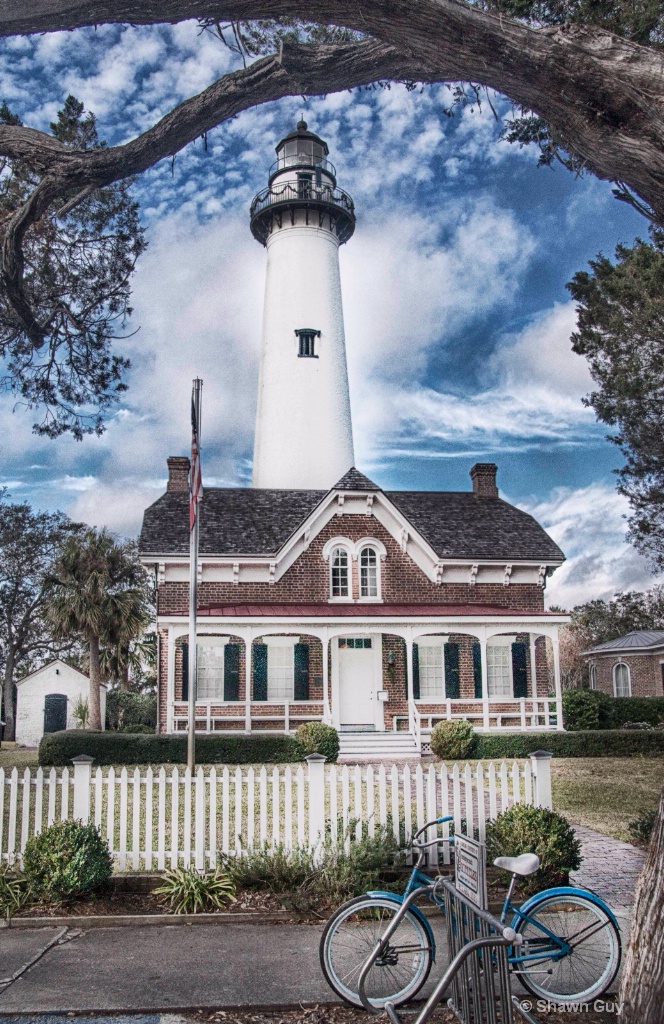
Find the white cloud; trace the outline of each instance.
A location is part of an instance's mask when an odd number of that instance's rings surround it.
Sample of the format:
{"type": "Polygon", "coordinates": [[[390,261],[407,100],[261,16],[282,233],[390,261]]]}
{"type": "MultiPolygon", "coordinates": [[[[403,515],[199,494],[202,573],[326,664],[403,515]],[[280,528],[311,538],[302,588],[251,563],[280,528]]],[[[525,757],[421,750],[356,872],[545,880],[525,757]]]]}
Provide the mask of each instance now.
{"type": "Polygon", "coordinates": [[[522,507],[536,518],[566,554],[567,560],[548,582],[546,596],[548,606],[556,605],[568,608],[591,599],[610,599],[615,593],[631,589],[643,590],[662,580],[661,576],[654,577],[646,562],[625,539],[628,502],[611,487],[597,483],[579,489],[555,488],[546,499],[522,507]]]}

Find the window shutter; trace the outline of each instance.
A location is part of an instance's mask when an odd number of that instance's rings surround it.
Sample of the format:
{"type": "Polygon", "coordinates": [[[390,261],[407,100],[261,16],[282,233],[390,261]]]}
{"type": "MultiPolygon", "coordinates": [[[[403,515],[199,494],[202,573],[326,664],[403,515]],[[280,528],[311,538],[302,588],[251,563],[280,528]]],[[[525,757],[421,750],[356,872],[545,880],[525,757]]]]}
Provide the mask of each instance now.
{"type": "Polygon", "coordinates": [[[268,659],[268,649],[266,644],[258,643],[253,646],[253,697],[254,701],[267,701],[267,681],[268,659]]]}
{"type": "Polygon", "coordinates": [[[240,644],[226,644],[224,650],[224,701],[239,701],[239,678],[240,648],[240,644]]]}
{"type": "Polygon", "coordinates": [[[482,699],[482,677],[481,654],[481,646],[479,642],[473,642],[473,662],[474,684],[474,694],[476,699],[482,699]]]}
{"type": "Polygon", "coordinates": [[[447,698],[456,699],[460,697],[459,647],[457,643],[446,643],[444,646],[445,664],[445,694],[447,698]]]}
{"type": "Polygon", "coordinates": [[[527,697],[527,647],[525,643],[517,642],[512,645],[513,692],[515,698],[523,698],[527,697]]]}
{"type": "Polygon", "coordinates": [[[182,700],[187,702],[189,694],[189,645],[187,641],[182,644],[182,700]]]}
{"type": "Polygon", "coordinates": [[[304,643],[297,643],[294,648],[294,700],[309,700],[309,645],[304,643]]]}
{"type": "Polygon", "coordinates": [[[414,699],[420,699],[419,656],[419,649],[417,643],[413,643],[412,665],[413,669],[413,695],[414,699]]]}

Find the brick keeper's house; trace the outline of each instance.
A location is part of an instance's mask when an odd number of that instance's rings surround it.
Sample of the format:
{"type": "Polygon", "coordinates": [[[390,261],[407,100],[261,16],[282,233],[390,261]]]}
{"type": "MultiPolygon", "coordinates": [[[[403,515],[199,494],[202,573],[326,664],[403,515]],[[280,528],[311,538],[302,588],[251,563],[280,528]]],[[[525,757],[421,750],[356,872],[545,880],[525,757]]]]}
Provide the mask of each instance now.
{"type": "MultiPolygon", "coordinates": [[[[267,187],[252,202],[251,229],[268,254],[252,488],[205,488],[200,510],[197,729],[204,731],[293,731],[301,722],[320,720],[340,730],[342,757],[417,756],[426,746],[432,726],[441,719],[465,718],[481,730],[534,730],[563,728],[557,633],[568,617],[544,611],[545,582],[565,556],[533,518],[499,498],[494,463],[473,466],[471,491],[385,491],[355,469],[337,250],[354,233],[355,213],[352,199],[338,187],[326,144],[302,123],[279,144],[267,187]]],[[[187,731],[189,562],[188,458],[171,457],[166,493],[146,510],[140,540],[141,558],[157,580],[159,730],[169,732],[187,731]]]]}

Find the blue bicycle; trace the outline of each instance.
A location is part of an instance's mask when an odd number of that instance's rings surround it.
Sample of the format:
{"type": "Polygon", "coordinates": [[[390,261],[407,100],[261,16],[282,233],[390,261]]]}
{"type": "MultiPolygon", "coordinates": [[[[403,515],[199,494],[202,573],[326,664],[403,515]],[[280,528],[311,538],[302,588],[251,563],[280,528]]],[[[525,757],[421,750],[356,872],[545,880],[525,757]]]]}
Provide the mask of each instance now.
{"type": "MultiPolygon", "coordinates": [[[[620,930],[616,919],[609,907],[591,891],[573,887],[558,887],[539,892],[519,907],[511,902],[517,877],[527,877],[539,869],[539,857],[526,853],[514,858],[496,858],[494,864],[512,874],[501,917],[521,938],[507,951],[510,967],[530,994],[554,1003],[589,1002],[600,997],[610,986],[619,968],[621,956],[620,930]]],[[[423,826],[413,838],[412,847],[419,852],[404,895],[381,891],[369,892],[342,905],[328,920],[320,942],[320,962],[327,982],[344,1001],[359,1008],[362,1004],[358,990],[359,975],[372,950],[379,950],[364,984],[364,992],[377,1010],[389,1002],[398,1007],[414,998],[426,982],[436,955],[436,943],[431,925],[421,908],[411,903],[404,909],[404,900],[417,891],[442,911],[442,897],[436,892],[436,883],[421,870],[427,848],[447,840],[417,841],[427,830],[452,819],[444,816],[423,826]],[[380,945],[381,937],[390,926],[388,941],[380,945]]]]}

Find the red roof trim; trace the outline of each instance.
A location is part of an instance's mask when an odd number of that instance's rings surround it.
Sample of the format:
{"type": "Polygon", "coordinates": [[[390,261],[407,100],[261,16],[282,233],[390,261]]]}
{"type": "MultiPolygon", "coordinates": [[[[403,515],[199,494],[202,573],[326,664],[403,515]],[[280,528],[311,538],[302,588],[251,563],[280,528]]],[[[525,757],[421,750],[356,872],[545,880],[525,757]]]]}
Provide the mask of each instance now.
{"type": "MultiPolygon", "coordinates": [[[[199,616],[232,617],[332,617],[352,617],[382,619],[388,619],[396,617],[418,617],[429,616],[452,617],[489,616],[495,617],[518,616],[526,618],[539,617],[549,617],[555,614],[545,611],[528,611],[483,605],[467,605],[381,604],[358,603],[340,604],[335,603],[330,605],[316,604],[246,604],[210,606],[199,608],[199,616]]],[[[187,612],[169,614],[186,616],[187,612]]]]}

